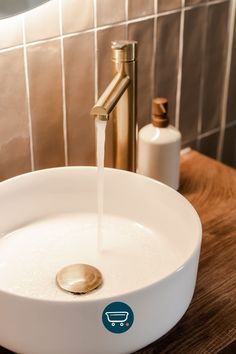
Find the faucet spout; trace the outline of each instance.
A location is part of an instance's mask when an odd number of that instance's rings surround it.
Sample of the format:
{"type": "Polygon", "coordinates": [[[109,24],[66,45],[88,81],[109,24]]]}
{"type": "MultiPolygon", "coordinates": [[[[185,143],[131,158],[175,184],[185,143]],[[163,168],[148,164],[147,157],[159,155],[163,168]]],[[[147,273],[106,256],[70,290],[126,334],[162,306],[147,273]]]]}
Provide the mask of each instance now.
{"type": "Polygon", "coordinates": [[[130,82],[130,78],[122,73],[117,73],[109,85],[108,85],[106,89],[100,97],[95,105],[92,109],[90,113],[90,114],[95,116],[97,115],[102,117],[98,119],[108,120],[109,119],[109,115],[113,110],[121,97],[127,88],[130,82]]]}
{"type": "Polygon", "coordinates": [[[111,112],[113,113],[113,167],[136,172],[136,71],[136,46],[137,42],[133,41],[116,41],[112,43],[112,58],[114,77],[94,106],[91,110],[90,114],[102,120],[108,120],[111,112]]]}

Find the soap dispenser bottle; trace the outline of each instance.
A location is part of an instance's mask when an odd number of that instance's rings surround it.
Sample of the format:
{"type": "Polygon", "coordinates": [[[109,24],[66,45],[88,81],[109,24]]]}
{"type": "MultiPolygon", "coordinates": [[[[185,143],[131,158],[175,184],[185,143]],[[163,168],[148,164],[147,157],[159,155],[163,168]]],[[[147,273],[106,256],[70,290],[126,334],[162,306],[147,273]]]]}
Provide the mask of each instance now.
{"type": "Polygon", "coordinates": [[[152,119],[151,124],[146,125],[139,131],[138,146],[138,151],[137,172],[141,174],[158,180],[177,190],[179,187],[179,170],[181,139],[181,135],[179,131],[169,124],[168,111],[168,103],[166,98],[155,98],[152,102],[152,119]]]}

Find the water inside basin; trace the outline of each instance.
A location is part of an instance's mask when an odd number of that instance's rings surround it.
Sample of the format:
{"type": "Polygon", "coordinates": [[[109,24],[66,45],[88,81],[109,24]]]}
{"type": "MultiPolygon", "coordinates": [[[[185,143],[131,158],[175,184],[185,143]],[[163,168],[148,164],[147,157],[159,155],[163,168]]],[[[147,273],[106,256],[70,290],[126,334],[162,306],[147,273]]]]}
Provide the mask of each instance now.
{"type": "Polygon", "coordinates": [[[0,279],[1,289],[18,295],[54,301],[61,300],[65,301],[78,300],[78,296],[61,291],[57,286],[55,280],[55,274],[62,268],[70,264],[83,263],[92,264],[102,272],[104,280],[103,286],[90,294],[80,297],[79,301],[115,296],[139,289],[161,279],[178,268],[184,261],[188,246],[184,250],[176,244],[169,242],[169,237],[129,219],[106,215],[103,222],[103,252],[98,252],[96,245],[97,214],[64,214],[32,223],[10,233],[0,240],[0,279]]]}

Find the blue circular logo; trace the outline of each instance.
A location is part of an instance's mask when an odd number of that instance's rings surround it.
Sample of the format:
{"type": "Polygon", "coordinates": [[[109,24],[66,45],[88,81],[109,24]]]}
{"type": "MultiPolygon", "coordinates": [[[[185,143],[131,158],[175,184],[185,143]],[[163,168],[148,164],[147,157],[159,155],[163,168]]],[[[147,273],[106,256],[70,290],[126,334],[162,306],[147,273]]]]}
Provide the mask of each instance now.
{"type": "Polygon", "coordinates": [[[118,333],[123,333],[129,330],[131,327],[133,323],[134,319],[134,315],[132,309],[126,304],[122,302],[114,302],[106,306],[106,307],[103,312],[102,319],[104,325],[107,330],[113,333],[120,334],[118,333]]]}

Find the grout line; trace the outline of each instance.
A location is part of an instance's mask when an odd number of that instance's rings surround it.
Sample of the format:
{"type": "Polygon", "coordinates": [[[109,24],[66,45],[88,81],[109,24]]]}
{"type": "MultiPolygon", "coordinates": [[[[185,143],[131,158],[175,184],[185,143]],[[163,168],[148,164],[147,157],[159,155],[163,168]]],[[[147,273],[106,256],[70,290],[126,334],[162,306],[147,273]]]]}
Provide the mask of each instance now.
{"type": "Polygon", "coordinates": [[[181,143],[181,147],[184,145],[190,144],[196,141],[197,138],[196,137],[194,138],[189,139],[185,140],[182,140],[181,143]]]}
{"type": "Polygon", "coordinates": [[[220,132],[220,127],[216,127],[218,128],[215,128],[207,132],[200,134],[198,137],[199,140],[203,138],[205,138],[216,133],[220,132]]]}
{"type": "Polygon", "coordinates": [[[181,141],[181,148],[184,146],[188,147],[185,145],[191,144],[196,142],[196,138],[192,138],[187,140],[181,141]]]}
{"type": "MultiPolygon", "coordinates": [[[[93,32],[120,26],[144,21],[155,18],[157,16],[164,16],[166,15],[180,12],[180,9],[176,10],[174,10],[159,14],[155,14],[137,18],[128,20],[106,25],[98,26],[94,24],[94,27],[88,29],[70,33],[66,34],[64,34],[61,36],[56,36],[56,37],[39,40],[32,42],[26,43],[26,46],[32,46],[49,42],[59,40],[63,37],[63,39],[75,36],[82,34],[93,32]]],[[[18,45],[16,46],[0,49],[0,53],[2,52],[9,51],[23,47],[23,45],[18,45]]],[[[94,0],[94,7],[96,7],[96,0],[94,0]]],[[[95,17],[93,22],[97,22],[95,17]]],[[[96,11],[95,8],[94,11],[96,11]]]]}
{"type": "MultiPolygon", "coordinates": [[[[230,0],[214,0],[209,3],[205,3],[188,6],[181,9],[173,9],[175,10],[164,11],[160,13],[154,13],[154,14],[127,20],[111,24],[99,26],[99,28],[96,24],[96,27],[85,30],[70,33],[55,37],[42,40],[35,41],[30,43],[25,43],[26,47],[49,42],[61,39],[61,37],[66,38],[76,36],[81,34],[88,33],[95,31],[99,31],[105,29],[111,28],[123,25],[126,25],[134,23],[140,22],[158,17],[167,16],[172,14],[179,13],[182,11],[190,10],[198,7],[202,7],[206,6],[206,7],[221,3],[227,2],[230,0]]],[[[0,49],[0,53],[3,52],[10,51],[16,49],[23,48],[24,45],[18,45],[16,46],[0,49]]],[[[157,8],[157,4],[158,0],[156,0],[154,4],[157,8]]]]}
{"type": "Polygon", "coordinates": [[[152,92],[151,92],[153,99],[155,96],[155,92],[156,74],[156,70],[155,65],[156,61],[157,49],[157,18],[154,19],[153,30],[153,48],[152,65],[152,92]]]}
{"type": "Polygon", "coordinates": [[[158,1],[160,0],[154,0],[154,14],[157,14],[158,12],[158,1]]]}
{"type": "Polygon", "coordinates": [[[225,77],[223,87],[222,113],[221,124],[221,128],[219,141],[217,155],[217,159],[221,161],[222,159],[224,140],[224,132],[226,124],[227,114],[227,109],[228,97],[230,78],[231,63],[232,59],[233,42],[234,32],[235,20],[236,2],[235,0],[231,0],[229,5],[228,16],[229,16],[228,23],[228,44],[226,62],[225,77]]]}
{"type": "Polygon", "coordinates": [[[124,25],[128,24],[127,25],[135,23],[144,21],[155,18],[156,16],[156,14],[151,14],[153,15],[148,15],[141,17],[130,19],[123,21],[118,22],[114,24],[115,23],[111,24],[104,25],[97,27],[98,32],[99,31],[105,29],[106,29],[118,26],[124,25]]]}
{"type": "Polygon", "coordinates": [[[95,103],[98,99],[98,48],[97,29],[97,4],[96,0],[94,0],[94,8],[93,6],[94,14],[94,28],[95,26],[94,33],[94,85],[95,85],[94,89],[94,93],[95,103]]]}
{"type": "MultiPolygon", "coordinates": [[[[157,37],[157,16],[154,17],[153,32],[153,46],[152,65],[152,83],[151,94],[153,99],[155,96],[155,92],[156,74],[156,70],[155,66],[157,50],[157,45],[156,41],[157,37]]],[[[154,1],[153,6],[154,4],[154,12],[155,16],[157,14],[158,4],[158,0],[152,0],[154,1]]]]}
{"type": "Polygon", "coordinates": [[[64,42],[63,33],[62,12],[62,5],[61,0],[59,0],[58,4],[59,8],[59,21],[60,39],[60,43],[61,63],[61,67],[62,87],[62,99],[63,119],[63,127],[64,147],[64,151],[65,165],[68,166],[68,145],[67,124],[67,114],[66,103],[65,82],[65,75],[64,54],[64,42]]]}
{"type": "Polygon", "coordinates": [[[229,128],[235,126],[236,125],[236,121],[232,121],[232,122],[227,123],[225,127],[225,128],[229,128]]]}
{"type": "Polygon", "coordinates": [[[154,12],[155,16],[154,20],[153,39],[153,59],[152,66],[153,64],[152,73],[153,73],[152,78],[152,97],[155,98],[156,87],[157,77],[156,66],[157,48],[157,21],[158,5],[158,1],[160,0],[153,0],[154,2],[154,12]]]}
{"type": "MultiPolygon", "coordinates": [[[[202,139],[210,136],[219,132],[220,132],[220,127],[217,128],[215,128],[209,131],[199,135],[195,138],[192,138],[190,139],[182,142],[183,146],[184,145],[191,143],[197,140],[199,140],[200,143],[200,139],[202,139]]],[[[232,123],[231,126],[236,125],[236,121],[232,123]]],[[[199,147],[196,148],[199,149],[199,147]]]]}
{"type": "MultiPolygon", "coordinates": [[[[182,76],[182,72],[183,56],[183,52],[184,32],[184,14],[183,7],[181,10],[180,20],[180,24],[179,43],[179,61],[178,70],[177,83],[176,100],[176,104],[175,121],[175,125],[177,129],[179,129],[180,121],[180,108],[181,94],[182,76]]],[[[184,0],[182,0],[182,6],[184,5],[184,0]]]]}
{"type": "Polygon", "coordinates": [[[18,45],[14,46],[1,49],[0,50],[0,54],[3,53],[12,51],[17,49],[21,49],[25,46],[22,44],[20,45],[18,45]]]}
{"type": "Polygon", "coordinates": [[[128,24],[129,8],[129,0],[125,0],[125,20],[126,24],[125,28],[126,34],[126,39],[128,39],[128,24]]]}
{"type": "Polygon", "coordinates": [[[57,36],[55,37],[49,38],[35,41],[33,42],[26,43],[26,47],[30,47],[35,45],[42,44],[50,42],[57,41],[61,39],[61,36],[57,36]]]}
{"type": "Polygon", "coordinates": [[[196,141],[196,148],[199,152],[200,150],[200,135],[198,135],[196,141]]]}
{"type": "Polygon", "coordinates": [[[199,3],[200,4],[188,5],[184,6],[184,11],[186,11],[197,8],[207,6],[205,7],[216,5],[216,4],[228,2],[230,0],[214,0],[214,1],[212,0],[211,2],[199,3]]]}
{"type": "Polygon", "coordinates": [[[32,116],[30,100],[29,76],[28,67],[28,62],[27,51],[26,42],[25,23],[25,18],[23,14],[22,17],[22,25],[23,43],[23,47],[24,67],[24,71],[26,90],[27,109],[28,117],[29,139],[30,143],[30,152],[31,166],[31,170],[33,171],[35,170],[34,155],[33,142],[32,123],[32,116]]]}
{"type": "MultiPolygon", "coordinates": [[[[203,35],[202,46],[201,67],[200,88],[199,97],[198,116],[198,124],[197,128],[198,136],[200,136],[202,132],[202,116],[203,110],[204,96],[204,92],[205,74],[204,76],[205,70],[205,56],[206,52],[207,36],[207,26],[208,20],[207,22],[208,14],[208,8],[206,8],[206,18],[204,22],[204,26],[203,31],[204,31],[203,35]]],[[[201,140],[197,139],[197,146],[199,149],[199,145],[200,141],[201,140]]]]}

